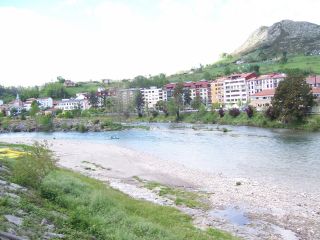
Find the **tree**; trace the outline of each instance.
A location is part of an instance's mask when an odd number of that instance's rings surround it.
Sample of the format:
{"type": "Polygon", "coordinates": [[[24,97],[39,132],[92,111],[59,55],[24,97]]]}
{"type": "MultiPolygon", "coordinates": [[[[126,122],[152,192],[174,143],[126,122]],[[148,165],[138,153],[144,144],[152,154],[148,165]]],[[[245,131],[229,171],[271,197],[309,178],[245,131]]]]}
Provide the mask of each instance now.
{"type": "Polygon", "coordinates": [[[156,105],[156,109],[163,112],[165,115],[166,116],[168,116],[169,113],[168,108],[167,102],[161,100],[157,102],[156,105]]]}
{"type": "Polygon", "coordinates": [[[144,100],[142,93],[139,91],[138,91],[135,97],[135,104],[138,114],[139,117],[142,117],[143,114],[144,100]]]}
{"type": "Polygon", "coordinates": [[[245,110],[247,114],[248,118],[252,118],[254,114],[254,110],[252,106],[248,106],[245,110]]]}
{"type": "Polygon", "coordinates": [[[176,84],[175,88],[173,93],[174,103],[176,107],[176,115],[178,121],[180,118],[180,111],[183,107],[183,99],[184,87],[183,83],[179,82],[181,83],[176,84]]]}
{"type": "Polygon", "coordinates": [[[202,104],[201,98],[198,94],[193,100],[191,103],[191,107],[194,109],[199,110],[201,106],[203,103],[202,104]]]}
{"type": "Polygon", "coordinates": [[[224,75],[228,75],[231,74],[231,70],[229,66],[226,66],[224,69],[224,75]]]}
{"type": "Polygon", "coordinates": [[[183,96],[184,100],[184,105],[190,105],[192,99],[191,96],[191,91],[188,87],[188,89],[185,89],[184,92],[183,96]]]}
{"type": "Polygon", "coordinates": [[[282,54],[282,55],[279,61],[281,64],[286,64],[288,60],[287,56],[287,52],[285,50],[282,54]]]}
{"type": "Polygon", "coordinates": [[[90,105],[94,108],[97,108],[98,106],[99,100],[97,95],[96,92],[92,91],[93,92],[90,92],[88,97],[90,105]]]}
{"type": "Polygon", "coordinates": [[[307,113],[310,108],[315,104],[313,95],[312,94],[310,86],[306,83],[304,75],[300,72],[296,71],[291,71],[293,72],[289,72],[287,78],[279,83],[279,85],[276,90],[275,95],[271,103],[275,112],[275,114],[279,116],[283,122],[287,123],[297,121],[299,122],[303,120],[307,113]]]}
{"type": "Polygon", "coordinates": [[[203,73],[203,79],[208,80],[210,80],[212,77],[210,73],[206,71],[206,72],[203,73]]]}
{"type": "Polygon", "coordinates": [[[218,113],[220,117],[220,118],[224,117],[225,113],[223,109],[221,107],[218,112],[218,113]]]}
{"type": "Polygon", "coordinates": [[[260,73],[260,66],[255,64],[256,65],[250,65],[248,69],[250,73],[251,72],[255,72],[258,76],[260,73]]]}
{"type": "Polygon", "coordinates": [[[57,82],[53,82],[55,83],[49,83],[45,84],[44,88],[41,91],[41,95],[45,97],[50,97],[55,99],[66,98],[70,96],[66,89],[63,85],[64,84],[57,82]]]}
{"type": "Polygon", "coordinates": [[[37,101],[33,101],[31,105],[30,114],[30,116],[34,117],[40,110],[39,106],[37,101]]]}
{"type": "Polygon", "coordinates": [[[58,76],[57,79],[58,82],[60,83],[64,83],[65,81],[65,80],[62,76],[58,76]]]}

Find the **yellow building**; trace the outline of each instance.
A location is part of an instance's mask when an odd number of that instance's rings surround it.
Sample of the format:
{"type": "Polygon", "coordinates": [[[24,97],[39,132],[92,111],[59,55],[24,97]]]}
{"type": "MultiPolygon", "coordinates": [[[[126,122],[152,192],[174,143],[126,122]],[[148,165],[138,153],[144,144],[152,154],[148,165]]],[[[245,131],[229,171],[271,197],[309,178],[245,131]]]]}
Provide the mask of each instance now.
{"type": "Polygon", "coordinates": [[[217,79],[211,83],[211,103],[214,104],[220,104],[220,106],[223,105],[224,101],[224,82],[225,78],[220,78],[218,79],[217,79]]]}

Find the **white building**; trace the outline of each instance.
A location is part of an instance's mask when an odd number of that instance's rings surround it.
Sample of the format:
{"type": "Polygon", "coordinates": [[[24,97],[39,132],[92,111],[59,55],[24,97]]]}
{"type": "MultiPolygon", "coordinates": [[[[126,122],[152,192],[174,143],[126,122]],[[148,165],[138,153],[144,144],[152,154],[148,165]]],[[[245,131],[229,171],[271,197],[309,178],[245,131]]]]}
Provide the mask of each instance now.
{"type": "Polygon", "coordinates": [[[37,100],[38,104],[41,109],[45,109],[52,108],[53,106],[53,100],[50,96],[49,98],[38,98],[37,100]]]}
{"type": "Polygon", "coordinates": [[[58,101],[58,104],[56,106],[57,109],[60,109],[64,111],[74,110],[78,109],[85,110],[90,108],[89,101],[87,100],[69,99],[63,99],[60,101],[58,101]]]}
{"type": "Polygon", "coordinates": [[[145,105],[145,107],[150,108],[155,108],[156,103],[161,100],[163,100],[163,92],[162,88],[152,87],[151,87],[148,89],[145,88],[140,90],[142,95],[144,99],[145,105]]]}
{"type": "Polygon", "coordinates": [[[223,89],[224,91],[224,103],[229,106],[233,106],[238,104],[238,103],[242,104],[246,104],[248,102],[249,98],[249,94],[247,86],[247,80],[257,77],[255,73],[244,73],[242,74],[234,74],[227,77],[224,81],[223,89]]]}
{"type": "Polygon", "coordinates": [[[49,98],[37,98],[39,99],[34,98],[30,98],[25,101],[23,105],[24,109],[26,109],[28,112],[31,108],[31,106],[34,101],[36,101],[38,104],[39,108],[43,110],[45,109],[52,108],[53,106],[53,100],[50,96],[49,98]]]}
{"type": "Polygon", "coordinates": [[[4,101],[0,99],[0,106],[4,104],[4,101]]]}
{"type": "Polygon", "coordinates": [[[254,78],[248,79],[247,83],[248,91],[248,92],[250,96],[260,92],[266,90],[274,89],[278,87],[279,83],[280,82],[286,78],[286,74],[280,73],[274,73],[270,74],[262,75],[261,76],[254,78]]]}

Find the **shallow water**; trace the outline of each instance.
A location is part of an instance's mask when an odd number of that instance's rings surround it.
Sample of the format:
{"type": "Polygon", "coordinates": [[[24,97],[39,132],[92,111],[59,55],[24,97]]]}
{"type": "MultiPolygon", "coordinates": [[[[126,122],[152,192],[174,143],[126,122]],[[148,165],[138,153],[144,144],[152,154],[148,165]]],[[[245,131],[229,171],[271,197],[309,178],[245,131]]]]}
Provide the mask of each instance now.
{"type": "Polygon", "coordinates": [[[211,215],[217,217],[221,218],[233,224],[237,225],[242,226],[250,224],[249,218],[245,216],[244,212],[242,210],[232,207],[228,207],[228,208],[221,210],[214,210],[210,212],[211,215]]]}
{"type": "Polygon", "coordinates": [[[127,131],[92,133],[23,133],[1,134],[0,138],[5,137],[29,137],[40,138],[73,139],[104,142],[109,144],[113,144],[144,152],[159,158],[178,162],[190,167],[217,173],[222,173],[227,176],[236,177],[246,177],[263,182],[292,188],[301,191],[320,191],[320,157],[319,153],[320,139],[320,133],[315,133],[278,129],[264,129],[249,127],[236,127],[226,126],[231,131],[224,133],[214,125],[168,124],[150,124],[151,130],[132,129],[127,131]],[[112,136],[120,139],[110,139],[112,136]]]}

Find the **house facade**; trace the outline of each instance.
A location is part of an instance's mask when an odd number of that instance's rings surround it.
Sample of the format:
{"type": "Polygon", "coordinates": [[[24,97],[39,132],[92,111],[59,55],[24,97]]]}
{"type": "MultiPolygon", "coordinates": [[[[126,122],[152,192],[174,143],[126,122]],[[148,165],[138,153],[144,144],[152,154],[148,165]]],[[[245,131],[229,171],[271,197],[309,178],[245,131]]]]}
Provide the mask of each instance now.
{"type": "Polygon", "coordinates": [[[250,79],[255,78],[258,76],[254,73],[243,73],[241,74],[233,74],[227,77],[224,81],[223,87],[224,91],[223,93],[224,95],[224,103],[229,107],[236,106],[234,105],[241,104],[245,104],[248,102],[249,98],[249,94],[247,86],[247,81],[250,79]]]}
{"type": "Polygon", "coordinates": [[[221,107],[223,103],[224,105],[224,81],[226,78],[222,77],[224,78],[219,78],[212,82],[211,83],[211,103],[214,104],[218,103],[221,107]]]}
{"type": "Polygon", "coordinates": [[[273,98],[275,93],[275,89],[273,88],[274,89],[269,89],[263,90],[254,94],[250,96],[250,105],[254,107],[259,111],[263,110],[269,107],[273,98]]]}
{"type": "Polygon", "coordinates": [[[55,108],[60,109],[64,111],[77,110],[77,109],[86,110],[90,108],[90,105],[88,100],[87,99],[83,100],[75,99],[63,99],[60,101],[58,101],[56,106],[55,107],[55,108]]]}
{"type": "Polygon", "coordinates": [[[163,89],[161,88],[153,87],[148,88],[150,89],[145,88],[140,90],[142,95],[144,99],[144,103],[146,108],[155,108],[157,102],[161,100],[163,100],[163,89]]]}
{"type": "MultiPolygon", "coordinates": [[[[207,105],[207,104],[211,104],[211,83],[205,80],[201,80],[203,81],[193,82],[187,82],[183,83],[184,91],[190,90],[190,96],[192,100],[196,98],[198,96],[200,97],[202,102],[207,105]]],[[[163,99],[164,101],[168,101],[173,97],[173,93],[176,86],[176,83],[169,83],[164,86],[163,93],[163,99]]]]}
{"type": "Polygon", "coordinates": [[[280,82],[284,80],[286,78],[286,74],[280,73],[273,73],[269,74],[263,75],[257,77],[248,79],[247,82],[248,93],[249,95],[250,96],[265,90],[268,90],[277,88],[280,82]]]}

